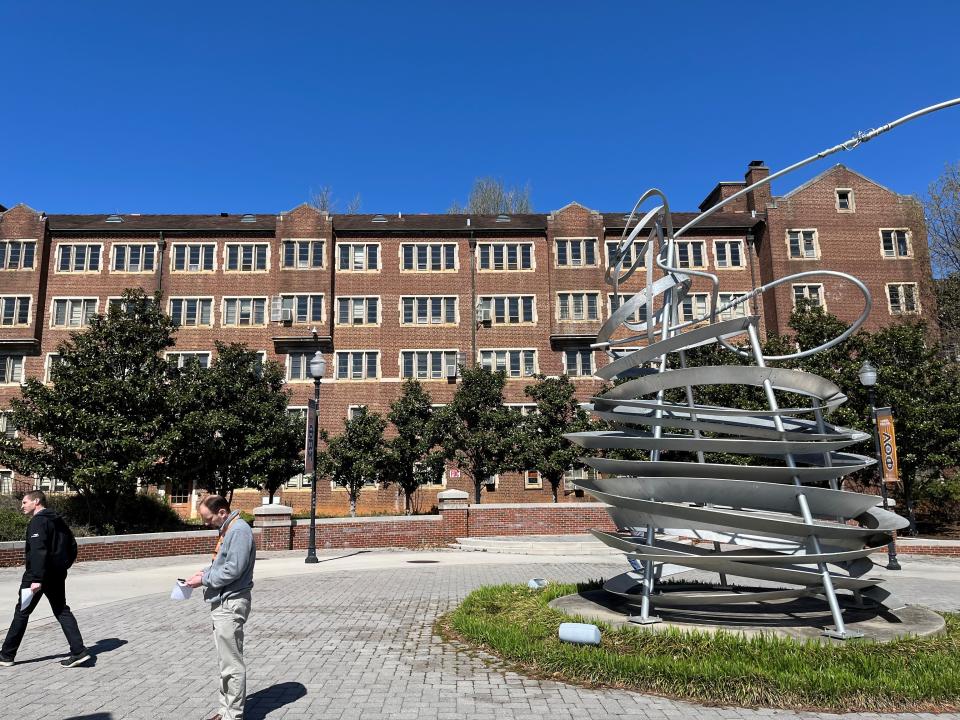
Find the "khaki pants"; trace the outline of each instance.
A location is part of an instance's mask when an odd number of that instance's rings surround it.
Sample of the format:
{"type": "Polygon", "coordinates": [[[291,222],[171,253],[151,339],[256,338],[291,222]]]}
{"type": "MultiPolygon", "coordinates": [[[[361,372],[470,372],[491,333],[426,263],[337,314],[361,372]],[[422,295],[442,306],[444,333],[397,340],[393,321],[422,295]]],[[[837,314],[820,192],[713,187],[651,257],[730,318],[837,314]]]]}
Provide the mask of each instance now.
{"type": "Polygon", "coordinates": [[[243,657],[244,625],[250,613],[251,597],[249,591],[211,605],[211,617],[213,622],[214,638],[218,657],[220,676],[220,714],[224,720],[243,720],[246,695],[246,670],[243,657]]]}

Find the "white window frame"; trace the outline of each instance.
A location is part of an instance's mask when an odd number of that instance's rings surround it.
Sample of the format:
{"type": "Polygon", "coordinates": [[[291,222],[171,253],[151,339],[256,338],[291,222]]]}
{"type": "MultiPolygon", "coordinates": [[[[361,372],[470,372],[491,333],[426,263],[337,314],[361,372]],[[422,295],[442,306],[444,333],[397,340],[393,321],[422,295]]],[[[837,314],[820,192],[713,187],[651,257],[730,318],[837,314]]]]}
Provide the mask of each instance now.
{"type": "MultiPolygon", "coordinates": [[[[614,312],[623,304],[634,297],[636,294],[644,292],[643,290],[633,293],[619,293],[619,304],[614,308],[613,293],[607,293],[608,305],[608,309],[607,318],[611,317],[614,312]]],[[[649,315],[649,306],[643,306],[645,317],[641,317],[639,309],[626,318],[626,322],[636,324],[646,322],[649,315]]]]}
{"type": "Polygon", "coordinates": [[[536,298],[536,294],[498,294],[496,295],[483,295],[478,297],[478,309],[489,309],[492,325],[531,326],[538,324],[538,318],[536,298]],[[516,323],[511,321],[509,304],[512,299],[517,299],[518,315],[519,319],[516,323]],[[531,320],[523,320],[523,301],[527,298],[531,299],[531,320]],[[497,321],[495,311],[497,301],[504,301],[504,321],[497,321]]]}
{"type": "Polygon", "coordinates": [[[7,494],[11,494],[13,490],[15,476],[14,471],[4,468],[0,468],[0,493],[7,494]]]}
{"type": "Polygon", "coordinates": [[[403,242],[399,244],[398,251],[399,271],[405,273],[454,273],[459,272],[459,243],[455,242],[427,241],[419,242],[403,242]],[[420,269],[419,264],[418,251],[419,247],[427,247],[427,267],[420,269]],[[433,255],[432,246],[439,246],[441,255],[440,262],[441,267],[437,269],[432,268],[433,255]],[[408,246],[413,248],[413,268],[405,268],[405,250],[408,246]],[[454,251],[453,256],[453,268],[445,268],[446,260],[448,246],[452,246],[454,251]]]}
{"type": "Polygon", "coordinates": [[[743,238],[719,238],[713,240],[714,261],[715,267],[719,270],[737,270],[744,269],[746,265],[745,244],[743,238]],[[720,265],[720,246],[726,246],[725,252],[728,256],[731,255],[729,247],[734,244],[739,245],[739,257],[740,263],[735,265],[729,262],[729,257],[726,265],[720,265]]]}
{"type": "Polygon", "coordinates": [[[399,350],[398,357],[398,375],[400,379],[415,379],[421,381],[448,381],[447,367],[451,358],[455,366],[459,361],[459,354],[456,348],[408,348],[399,350]],[[421,376],[418,372],[419,362],[418,353],[426,353],[427,360],[426,365],[426,375],[421,376]],[[404,357],[405,353],[413,353],[411,364],[412,375],[404,375],[404,357]],[[440,375],[434,375],[434,356],[440,354],[440,375]]]}
{"type": "Polygon", "coordinates": [[[595,481],[598,477],[597,470],[588,466],[583,468],[573,469],[569,469],[564,473],[563,480],[563,486],[565,490],[574,490],[573,483],[579,479],[586,479],[595,481]]]}
{"type": "Polygon", "coordinates": [[[882,259],[887,260],[898,260],[911,259],[914,257],[912,240],[912,233],[909,228],[904,228],[881,228],[878,230],[880,237],[880,250],[882,259]],[[902,233],[905,235],[907,254],[903,255],[899,254],[899,245],[895,233],[902,233]],[[887,254],[884,245],[884,241],[883,234],[886,232],[891,233],[892,248],[892,254],[887,254]]]}
{"type": "Polygon", "coordinates": [[[678,314],[681,322],[689,322],[698,317],[705,321],[710,319],[710,293],[700,292],[688,293],[678,305],[678,314]],[[684,305],[688,299],[690,301],[691,315],[686,314],[684,305]]]}
{"type": "Polygon", "coordinates": [[[571,236],[569,237],[555,237],[553,243],[554,261],[555,267],[568,269],[590,267],[599,267],[599,259],[601,250],[599,246],[599,239],[595,236],[571,236]],[[593,243],[593,263],[586,263],[586,250],[588,241],[593,243]],[[573,263],[573,243],[578,243],[578,250],[581,262],[573,263]],[[564,254],[566,261],[560,264],[560,243],[566,243],[564,254]]]}
{"type": "Polygon", "coordinates": [[[216,242],[173,242],[170,244],[169,269],[170,273],[187,274],[194,274],[215,273],[218,269],[218,255],[216,242]],[[198,246],[201,248],[200,253],[200,262],[197,270],[191,270],[190,255],[190,246],[198,246]],[[188,248],[185,252],[185,260],[183,269],[176,269],[176,260],[177,248],[182,246],[188,248]],[[212,267],[209,269],[203,269],[204,256],[206,252],[204,248],[208,246],[213,246],[212,259],[211,258],[212,267]]]}
{"type": "Polygon", "coordinates": [[[79,325],[72,325],[69,321],[69,317],[73,302],[79,302],[85,304],[91,302],[93,303],[93,311],[90,316],[99,313],[99,298],[92,296],[69,297],[65,296],[60,296],[51,298],[49,311],[50,315],[49,327],[53,328],[73,330],[83,328],[88,325],[89,318],[81,312],[81,321],[79,325]],[[58,301],[67,303],[66,310],[68,321],[64,324],[56,324],[56,309],[58,301]]]}
{"type": "Polygon", "coordinates": [[[157,243],[145,242],[114,242],[110,245],[108,272],[112,274],[153,274],[161,261],[159,247],[157,243]],[[148,270],[144,269],[136,270],[129,270],[129,247],[139,247],[141,254],[141,269],[144,264],[143,259],[145,256],[145,249],[149,247],[153,249],[153,260],[152,267],[148,270]],[[125,248],[125,268],[121,270],[115,269],[118,248],[125,248]]]}
{"type": "Polygon", "coordinates": [[[22,354],[6,353],[0,355],[0,385],[12,386],[25,384],[27,378],[26,371],[26,356],[22,354]],[[17,360],[19,360],[19,379],[15,379],[15,371],[17,367],[17,360]]]}
{"type": "MultiPolygon", "coordinates": [[[[215,326],[215,296],[172,296],[168,298],[168,315],[178,328],[185,329],[210,328],[215,326]],[[206,324],[198,322],[193,324],[181,324],[178,322],[179,318],[175,318],[173,314],[173,305],[174,301],[185,301],[195,300],[198,302],[197,313],[198,321],[200,316],[200,302],[210,302],[210,323],[206,324]]],[[[185,314],[185,305],[184,307],[184,316],[185,314]]]]}
{"type": "Polygon", "coordinates": [[[285,270],[321,270],[326,268],[326,252],[327,242],[326,238],[283,238],[281,242],[281,249],[280,269],[285,270]],[[307,265],[300,266],[300,243],[308,243],[307,256],[307,265]],[[290,265],[286,264],[286,250],[288,244],[293,244],[294,254],[294,263],[290,265]],[[319,266],[314,264],[317,249],[313,243],[319,243],[320,262],[319,266]]]}
{"type": "Polygon", "coordinates": [[[536,272],[536,249],[534,243],[525,241],[487,241],[477,243],[476,252],[477,271],[485,273],[516,272],[536,272]],[[523,247],[529,248],[530,267],[523,268],[523,247]],[[516,268],[509,267],[509,260],[512,246],[516,248],[516,268]],[[502,267],[496,267],[495,258],[496,252],[495,247],[501,248],[502,267]],[[486,255],[488,267],[483,266],[483,259],[486,255]]]}
{"type": "MultiPolygon", "coordinates": [[[[726,310],[718,314],[718,320],[727,320],[741,317],[745,317],[749,315],[748,303],[744,302],[737,306],[726,310]]],[[[718,293],[717,308],[719,308],[735,299],[735,297],[741,297],[748,294],[750,291],[726,291],[718,293]]]]}
{"type": "Polygon", "coordinates": [[[337,349],[333,354],[333,369],[331,375],[336,382],[367,382],[379,380],[382,375],[382,363],[381,350],[366,349],[337,349]],[[340,359],[343,355],[347,356],[348,377],[340,377],[339,371],[340,359]],[[361,356],[361,377],[354,377],[355,359],[357,355],[361,356]],[[368,358],[371,354],[375,356],[374,376],[368,376],[368,358]]]}
{"type": "Polygon", "coordinates": [[[51,352],[46,355],[44,363],[44,384],[52,384],[51,372],[54,365],[60,361],[60,353],[51,352]]]}
{"type": "MultiPolygon", "coordinates": [[[[637,237],[628,248],[622,264],[622,270],[626,271],[633,266],[639,255],[640,250],[645,243],[637,237]]],[[[605,261],[607,267],[613,267],[613,260],[616,250],[620,244],[620,240],[606,240],[604,243],[605,261]]],[[[645,259],[640,256],[643,259],[637,269],[645,267],[645,259]]]]}
{"type": "Polygon", "coordinates": [[[835,209],[840,213],[854,213],[856,209],[855,202],[855,196],[853,188],[835,188],[835,209]],[[846,193],[848,208],[842,208],[840,203],[841,193],[846,193]]]}
{"type": "Polygon", "coordinates": [[[821,254],[818,231],[816,228],[788,228],[785,232],[785,239],[787,254],[787,258],[792,261],[800,261],[821,260],[821,254]],[[791,252],[791,233],[798,233],[798,244],[800,255],[795,257],[791,252]],[[807,255],[805,248],[805,240],[804,233],[812,233],[813,256],[807,255]]]}
{"type": "Polygon", "coordinates": [[[576,349],[566,349],[561,352],[563,373],[572,379],[577,378],[593,378],[597,368],[596,358],[593,350],[585,348],[578,348],[576,349]],[[568,372],[569,368],[569,353],[576,353],[576,372],[572,374],[568,372]],[[583,353],[587,353],[589,358],[590,365],[589,372],[585,372],[583,365],[583,353]]]}
{"type": "Polygon", "coordinates": [[[201,363],[202,368],[207,369],[211,367],[212,361],[212,351],[188,350],[175,350],[173,351],[167,351],[163,354],[165,359],[169,363],[174,356],[177,360],[176,367],[180,369],[184,367],[185,360],[195,357],[199,359],[202,356],[206,356],[207,363],[205,366],[201,363]]]}
{"type": "Polygon", "coordinates": [[[334,260],[335,264],[336,272],[365,273],[380,273],[383,265],[382,258],[382,246],[380,242],[336,242],[336,251],[334,260]],[[350,267],[346,268],[340,268],[340,262],[341,248],[350,246],[350,267]],[[358,269],[353,267],[356,256],[355,246],[363,247],[363,267],[358,269]],[[377,268],[369,268],[369,246],[376,246],[377,268]]]}
{"type": "Polygon", "coordinates": [[[497,353],[506,353],[504,368],[507,379],[522,378],[528,378],[539,373],[538,352],[536,348],[482,348],[477,351],[477,363],[490,371],[500,370],[497,353]],[[519,374],[513,374],[510,353],[519,353],[519,374]],[[526,353],[532,353],[532,372],[526,373],[526,353]],[[491,353],[492,357],[489,363],[484,361],[484,353],[491,353]]]}
{"type": "Polygon", "coordinates": [[[539,471],[527,469],[523,471],[523,488],[529,490],[538,490],[543,488],[543,479],[539,471]],[[536,475],[536,481],[531,482],[532,473],[536,475]]]}
{"type": "Polygon", "coordinates": [[[58,274],[71,274],[75,275],[86,274],[101,274],[104,264],[103,242],[58,242],[56,248],[54,263],[54,272],[58,274]],[[86,259],[84,268],[80,270],[73,269],[75,262],[75,247],[83,246],[87,248],[85,257],[86,259]],[[96,270],[89,269],[90,261],[89,247],[98,247],[98,266],[96,270]],[[65,270],[60,269],[62,256],[62,253],[65,248],[71,248],[70,263],[70,268],[65,270]]]}
{"type": "Polygon", "coordinates": [[[459,325],[460,321],[459,310],[459,296],[455,295],[403,295],[398,300],[398,310],[399,324],[406,327],[423,326],[446,326],[451,327],[459,325]],[[405,310],[404,306],[406,301],[411,301],[413,305],[413,319],[409,322],[405,321],[405,310]],[[434,321],[433,310],[433,302],[437,298],[441,303],[441,316],[439,321],[434,321]],[[427,305],[426,321],[422,322],[418,319],[421,317],[418,306],[421,301],[425,301],[427,305]],[[447,321],[447,307],[452,300],[454,319],[452,323],[447,321]]]}
{"type": "Polygon", "coordinates": [[[17,328],[30,327],[33,323],[33,317],[34,309],[33,296],[30,294],[11,294],[0,295],[0,328],[17,328]],[[12,300],[14,309],[13,322],[9,324],[5,324],[3,318],[3,307],[6,300],[12,300]],[[27,299],[27,320],[23,323],[17,321],[21,313],[22,299],[27,299]]]}
{"type": "Polygon", "coordinates": [[[556,317],[558,322],[570,323],[589,322],[598,322],[601,318],[602,310],[600,293],[596,291],[589,291],[574,290],[556,292],[556,317]],[[577,318],[574,313],[575,301],[575,296],[580,296],[582,317],[577,318]],[[589,318],[589,296],[594,296],[594,304],[595,316],[589,318]],[[567,318],[563,318],[563,296],[567,296],[567,318]]]}
{"type": "Polygon", "coordinates": [[[887,301],[889,314],[893,316],[913,315],[917,315],[921,314],[921,305],[918,290],[918,284],[915,282],[903,282],[899,283],[885,283],[885,293],[887,301]],[[902,309],[895,312],[890,297],[890,292],[892,288],[897,288],[898,294],[899,304],[903,309],[906,297],[903,289],[908,286],[913,287],[913,292],[914,310],[908,310],[902,309]]]}
{"type": "Polygon", "coordinates": [[[326,294],[322,293],[283,293],[280,295],[281,301],[281,311],[287,309],[291,309],[292,324],[299,325],[311,325],[324,322],[326,317],[326,310],[325,306],[326,294]],[[298,299],[303,297],[307,298],[307,308],[308,320],[299,320],[297,312],[299,303],[298,299]],[[315,314],[316,302],[318,298],[320,302],[319,319],[312,319],[315,314]],[[287,307],[287,300],[291,301],[289,307],[287,307]]]}
{"type": "Polygon", "coordinates": [[[675,241],[675,247],[677,268],[689,269],[706,268],[709,264],[709,259],[707,251],[707,245],[705,240],[699,240],[691,239],[689,240],[679,240],[675,241]],[[698,265],[693,262],[695,253],[691,250],[695,244],[701,247],[701,261],[698,265]],[[681,246],[686,248],[688,257],[686,266],[681,258],[681,246]]]}
{"type": "Polygon", "coordinates": [[[20,238],[11,238],[9,239],[0,239],[0,246],[4,246],[3,258],[0,262],[0,271],[35,271],[37,264],[37,249],[38,243],[36,239],[20,238]],[[18,263],[16,267],[11,266],[10,261],[10,244],[17,243],[20,245],[18,263]],[[28,267],[24,266],[23,259],[25,245],[32,245],[32,254],[31,252],[32,264],[28,267]]]}
{"type": "Polygon", "coordinates": [[[19,435],[19,431],[12,424],[12,411],[8,409],[0,410],[0,437],[5,437],[9,439],[16,439],[19,435]]]}
{"type": "Polygon", "coordinates": [[[267,273],[271,271],[272,250],[270,242],[248,241],[230,241],[223,244],[222,266],[224,274],[246,274],[267,273]],[[244,247],[253,247],[253,265],[251,269],[243,269],[243,259],[242,255],[244,247]],[[238,269],[229,269],[230,253],[232,248],[236,248],[238,253],[238,269]],[[257,262],[258,248],[265,248],[265,267],[261,269],[256,267],[257,262]]]}
{"type": "Polygon", "coordinates": [[[247,328],[263,327],[267,326],[270,320],[270,315],[269,298],[262,296],[226,296],[222,298],[221,307],[221,325],[224,327],[247,328]],[[250,319],[250,323],[240,323],[240,303],[243,301],[251,301],[250,319]],[[263,322],[259,323],[254,322],[255,308],[254,301],[263,301],[264,306],[263,311],[263,322]],[[227,306],[229,302],[236,302],[237,306],[235,322],[231,323],[227,323],[227,306]]]}
{"type": "Polygon", "coordinates": [[[335,304],[335,314],[334,321],[336,326],[343,327],[379,327],[382,323],[382,315],[383,309],[380,295],[351,295],[349,296],[337,296],[335,304]],[[364,305],[362,321],[356,323],[354,314],[355,302],[362,299],[364,305]],[[341,322],[340,317],[340,308],[342,302],[348,302],[348,322],[341,322]],[[372,323],[368,322],[370,301],[375,301],[376,305],[376,322],[372,323]]]}
{"type": "Polygon", "coordinates": [[[811,304],[823,309],[826,313],[826,305],[824,287],[823,283],[798,283],[792,285],[792,306],[795,310],[799,298],[797,291],[802,289],[802,297],[807,300],[811,300],[810,291],[811,288],[818,288],[817,298],[817,302],[811,304]]]}

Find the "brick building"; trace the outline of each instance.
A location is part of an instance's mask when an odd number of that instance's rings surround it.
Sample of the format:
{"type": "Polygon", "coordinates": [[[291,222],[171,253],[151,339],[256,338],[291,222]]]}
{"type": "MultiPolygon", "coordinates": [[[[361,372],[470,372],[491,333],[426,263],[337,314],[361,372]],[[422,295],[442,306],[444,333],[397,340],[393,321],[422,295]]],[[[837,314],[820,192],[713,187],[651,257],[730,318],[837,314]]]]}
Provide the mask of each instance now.
{"type": "MultiPolygon", "coordinates": [[[[321,397],[321,425],[335,434],[357,404],[384,413],[406,377],[421,379],[437,405],[448,402],[456,387],[455,364],[470,360],[507,371],[506,402],[523,406],[529,374],[570,375],[584,398],[601,386],[591,373],[607,359],[588,346],[616,304],[603,280],[606,263],[627,222],[625,213],[603,213],[572,203],[551,213],[502,216],[402,214],[392,215],[329,215],[304,205],[276,215],[48,215],[21,204],[0,213],[0,412],[26,377],[46,378],[58,344],[130,286],[161,293],[163,307],[179,324],[173,363],[193,355],[210,364],[215,340],[243,342],[286,367],[291,411],[302,411],[314,391],[306,361],[319,348],[329,359],[321,397]]],[[[925,228],[915,200],[892,192],[840,164],[782,196],[772,196],[768,186],[737,200],[686,234],[677,251],[681,266],[718,273],[722,302],[780,277],[807,269],[848,271],[865,281],[875,300],[866,328],[877,328],[906,315],[934,316],[925,228]]],[[[807,297],[846,321],[854,320],[862,307],[858,291],[837,279],[812,277],[801,284],[782,285],[750,303],[766,333],[782,333],[797,297],[807,297]]],[[[499,502],[546,501],[551,491],[530,473],[492,478],[486,489],[499,502]]],[[[719,182],[700,206],[703,211],[770,172],[761,162],[752,162],[742,182],[719,182]]],[[[361,511],[403,508],[394,488],[369,488],[360,500],[361,511]]],[[[455,468],[449,468],[442,484],[419,492],[418,507],[429,510],[440,488],[470,489],[455,468]]],[[[709,301],[707,283],[696,277],[682,314],[703,314],[709,301]]],[[[320,510],[338,512],[347,506],[345,491],[318,485],[320,510]]],[[[294,480],[283,492],[283,501],[304,510],[310,491],[294,480]]],[[[34,482],[0,468],[2,490],[34,482]]],[[[170,488],[170,501],[187,508],[194,488],[170,488]]],[[[639,271],[622,290],[628,294],[644,287],[639,271]]],[[[676,213],[673,222],[679,228],[696,213],[676,213]]],[[[0,413],[0,431],[14,433],[0,413]]],[[[259,493],[250,493],[248,504],[259,503],[259,493]]]]}

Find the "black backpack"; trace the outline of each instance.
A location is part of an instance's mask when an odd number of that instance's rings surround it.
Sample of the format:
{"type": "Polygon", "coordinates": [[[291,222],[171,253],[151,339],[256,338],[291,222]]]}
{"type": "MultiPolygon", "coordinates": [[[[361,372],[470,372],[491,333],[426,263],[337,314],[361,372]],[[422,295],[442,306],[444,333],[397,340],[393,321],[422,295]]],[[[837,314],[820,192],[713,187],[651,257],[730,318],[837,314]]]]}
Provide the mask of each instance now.
{"type": "Polygon", "coordinates": [[[50,559],[53,565],[59,569],[66,570],[70,568],[76,560],[78,553],[78,546],[74,535],[69,527],[58,514],[53,520],[55,528],[55,536],[52,555],[50,559]]]}

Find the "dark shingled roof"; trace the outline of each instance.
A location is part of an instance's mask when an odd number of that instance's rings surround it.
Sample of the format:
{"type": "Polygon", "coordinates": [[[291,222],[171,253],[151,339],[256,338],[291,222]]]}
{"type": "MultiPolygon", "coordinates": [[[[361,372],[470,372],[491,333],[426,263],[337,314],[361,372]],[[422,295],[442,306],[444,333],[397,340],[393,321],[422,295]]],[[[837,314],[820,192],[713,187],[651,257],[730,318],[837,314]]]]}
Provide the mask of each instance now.
{"type": "Polygon", "coordinates": [[[225,217],[218,215],[200,215],[120,214],[122,222],[105,222],[110,215],[101,214],[89,215],[72,214],[68,215],[50,214],[48,218],[51,231],[102,231],[110,233],[123,233],[153,231],[170,231],[187,230],[207,232],[239,232],[244,233],[252,231],[274,235],[277,217],[273,214],[253,215],[255,222],[241,222],[243,214],[231,214],[225,217]]]}
{"type": "MultiPolygon", "coordinates": [[[[691,230],[692,233],[698,229],[718,228],[748,230],[753,228],[763,220],[759,217],[753,217],[748,213],[718,212],[706,218],[691,230]]],[[[604,226],[608,229],[621,229],[625,227],[629,213],[603,213],[604,226]]],[[[687,212],[673,212],[672,217],[675,230],[679,229],[701,213],[687,212]]],[[[637,220],[643,217],[643,213],[639,213],[637,220]]]]}
{"type": "Polygon", "coordinates": [[[510,220],[497,222],[498,215],[442,214],[404,214],[399,217],[395,214],[349,214],[333,216],[334,228],[339,232],[391,233],[404,231],[411,232],[423,231],[466,232],[475,230],[514,232],[520,230],[545,232],[547,224],[547,214],[518,214],[503,216],[510,220]]]}

